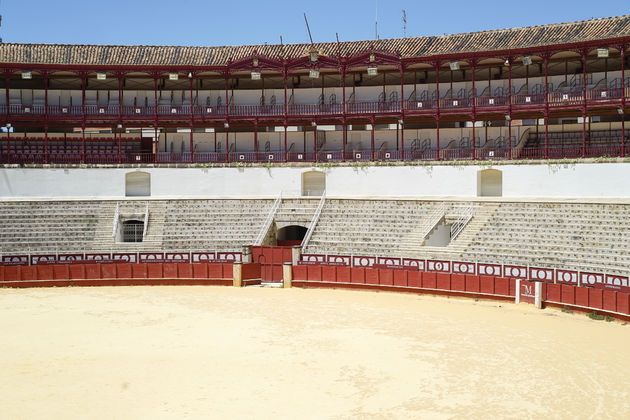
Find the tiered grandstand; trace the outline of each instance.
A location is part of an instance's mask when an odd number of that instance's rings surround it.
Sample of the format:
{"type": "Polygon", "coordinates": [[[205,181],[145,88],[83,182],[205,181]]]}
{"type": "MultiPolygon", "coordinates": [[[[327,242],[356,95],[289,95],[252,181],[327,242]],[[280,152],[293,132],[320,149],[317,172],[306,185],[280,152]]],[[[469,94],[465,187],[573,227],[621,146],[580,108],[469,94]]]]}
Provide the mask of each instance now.
{"type": "Polygon", "coordinates": [[[252,247],[294,247],[292,262],[334,264],[358,267],[439,267],[455,274],[455,262],[480,275],[483,267],[502,267],[500,274],[509,278],[517,266],[522,280],[533,279],[530,269],[550,270],[553,283],[565,271],[626,279],[630,273],[629,239],[630,194],[626,118],[630,87],[628,48],[630,44],[630,15],[578,22],[443,36],[352,42],[226,47],[190,47],[0,44],[0,90],[0,163],[0,251],[4,264],[35,265],[44,254],[47,262],[102,260],[166,260],[177,257],[180,261],[225,260],[269,264],[265,252],[251,251],[252,247]]]}

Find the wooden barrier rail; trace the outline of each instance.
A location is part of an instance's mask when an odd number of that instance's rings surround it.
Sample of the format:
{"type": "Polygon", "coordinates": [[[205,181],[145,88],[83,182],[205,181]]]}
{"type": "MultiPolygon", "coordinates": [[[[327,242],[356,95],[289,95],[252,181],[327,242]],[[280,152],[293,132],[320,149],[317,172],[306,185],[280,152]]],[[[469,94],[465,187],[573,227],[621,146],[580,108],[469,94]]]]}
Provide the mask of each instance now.
{"type": "MultiPolygon", "coordinates": [[[[516,299],[525,302],[533,302],[533,296],[528,296],[533,292],[524,288],[531,288],[534,282],[494,276],[425,272],[414,269],[370,268],[315,264],[293,266],[292,286],[300,287],[362,288],[376,290],[404,291],[417,293],[440,294],[508,300],[516,299]],[[525,290],[517,290],[520,284],[525,290]]],[[[585,311],[593,311],[624,319],[630,319],[630,293],[593,287],[539,282],[542,286],[542,304],[552,306],[565,306],[585,311]]]]}
{"type": "MultiPolygon", "coordinates": [[[[0,266],[0,287],[43,287],[76,285],[81,286],[138,285],[233,285],[233,265],[221,263],[119,263],[101,264],[89,264],[18,266],[0,266]]],[[[247,267],[246,271],[249,279],[255,278],[256,268],[247,267]]]]}

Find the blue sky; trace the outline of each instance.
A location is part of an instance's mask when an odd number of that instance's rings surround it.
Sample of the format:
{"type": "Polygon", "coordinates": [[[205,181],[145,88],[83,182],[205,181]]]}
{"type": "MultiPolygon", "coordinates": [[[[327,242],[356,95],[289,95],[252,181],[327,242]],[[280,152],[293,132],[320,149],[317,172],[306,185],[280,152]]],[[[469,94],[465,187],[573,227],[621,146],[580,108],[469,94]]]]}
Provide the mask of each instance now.
{"type": "MultiPolygon", "coordinates": [[[[0,0],[0,12],[3,16],[0,36],[6,42],[100,44],[199,45],[234,45],[267,43],[279,43],[281,35],[286,43],[309,41],[302,13],[307,13],[314,41],[334,41],[336,31],[341,41],[373,39],[376,1],[321,0],[315,1],[282,0],[271,2],[257,1],[165,0],[64,0],[60,1],[40,0],[0,0]]],[[[620,15],[630,13],[630,0],[581,1],[539,0],[488,2],[465,1],[379,0],[378,5],[378,25],[380,38],[403,37],[402,10],[407,10],[407,36],[435,35],[562,22],[620,15]]]]}

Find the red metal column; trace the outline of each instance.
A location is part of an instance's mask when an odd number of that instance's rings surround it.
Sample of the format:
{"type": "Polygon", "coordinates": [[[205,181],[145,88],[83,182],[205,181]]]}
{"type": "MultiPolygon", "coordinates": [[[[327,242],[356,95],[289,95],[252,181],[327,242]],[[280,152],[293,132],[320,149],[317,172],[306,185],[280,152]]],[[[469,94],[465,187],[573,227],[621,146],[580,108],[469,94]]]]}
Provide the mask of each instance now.
{"type": "Polygon", "coordinates": [[[375,119],[372,115],[370,122],[371,122],[371,160],[374,161],[375,159],[375,146],[374,142],[375,138],[375,119]]]}
{"type": "Polygon", "coordinates": [[[284,162],[287,162],[288,155],[287,144],[287,126],[286,121],[285,119],[284,128],[284,162]]]}
{"type": "Polygon", "coordinates": [[[345,162],[345,155],[346,153],[345,148],[347,140],[347,131],[345,111],[345,66],[342,66],[340,71],[341,75],[342,89],[342,107],[343,105],[342,114],[342,131],[343,129],[342,136],[342,162],[345,162]]]}
{"type": "Polygon", "coordinates": [[[229,82],[229,72],[226,71],[225,76],[225,91],[226,105],[225,103],[226,109],[226,116],[225,120],[224,125],[226,129],[226,137],[225,144],[226,148],[225,153],[225,163],[229,162],[229,149],[228,147],[229,143],[228,139],[229,135],[229,82]]]}
{"type": "Polygon", "coordinates": [[[511,112],[508,117],[509,117],[508,122],[508,157],[511,161],[512,157],[511,148],[512,148],[511,135],[511,112]]]}
{"type": "Polygon", "coordinates": [[[258,162],[258,121],[256,118],[254,121],[254,162],[258,162]]]}
{"type": "Polygon", "coordinates": [[[620,49],[621,59],[621,75],[622,85],[621,89],[622,101],[621,100],[622,106],[622,135],[621,156],[625,158],[625,67],[624,63],[625,59],[625,45],[621,45],[620,49]]]}
{"type": "Polygon", "coordinates": [[[153,76],[154,80],[154,129],[155,127],[154,134],[153,145],[154,163],[157,163],[157,155],[158,151],[157,142],[157,137],[158,115],[158,106],[157,108],[158,102],[157,96],[158,86],[158,74],[154,72],[153,76]]]}
{"type": "Polygon", "coordinates": [[[86,123],[85,110],[85,96],[87,73],[81,73],[82,83],[82,158],[81,163],[85,163],[86,146],[85,145],[85,127],[86,123]]]}
{"type": "Polygon", "coordinates": [[[48,73],[44,71],[45,98],[45,136],[44,141],[45,139],[44,151],[45,157],[44,161],[47,165],[48,161],[48,117],[48,73]]]}
{"type": "Polygon", "coordinates": [[[399,66],[400,74],[400,107],[401,119],[400,117],[401,122],[401,162],[405,160],[404,136],[404,105],[403,107],[404,101],[404,68],[402,64],[399,66]]]}
{"type": "Polygon", "coordinates": [[[283,71],[283,77],[284,99],[284,162],[287,162],[288,157],[287,142],[287,116],[288,112],[287,93],[287,71],[286,64],[284,64],[283,71]]]}
{"type": "Polygon", "coordinates": [[[440,65],[439,61],[435,63],[436,77],[436,116],[435,114],[436,122],[436,128],[437,132],[436,135],[437,139],[436,152],[436,158],[439,162],[440,158],[440,147],[439,128],[440,106],[439,82],[439,69],[440,65]]]}
{"type": "Polygon", "coordinates": [[[85,122],[83,122],[82,125],[82,145],[83,149],[82,152],[82,156],[81,163],[85,163],[86,152],[85,139],[85,122]]]}
{"type": "Polygon", "coordinates": [[[342,119],[342,162],[345,162],[345,156],[346,136],[346,123],[345,119],[346,118],[342,119]]]}
{"type": "Polygon", "coordinates": [[[314,154],[313,158],[313,162],[317,162],[317,126],[315,122],[313,122],[314,132],[313,150],[314,154]]]}
{"type": "Polygon", "coordinates": [[[476,63],[474,59],[471,61],[472,93],[472,117],[473,121],[472,138],[472,160],[476,160],[476,149],[475,126],[476,113],[475,98],[475,65],[476,63]]]}
{"type": "Polygon", "coordinates": [[[544,111],[545,129],[545,159],[548,159],[548,123],[549,105],[548,96],[549,98],[548,85],[548,66],[549,56],[545,55],[543,59],[544,60],[545,80],[545,107],[544,111]]]}
{"type": "Polygon", "coordinates": [[[582,53],[583,75],[582,80],[583,78],[583,86],[582,90],[583,96],[583,113],[582,111],[583,119],[583,128],[582,149],[582,158],[585,158],[586,153],[586,120],[587,116],[586,93],[586,70],[587,70],[586,66],[587,50],[583,50],[582,53]]]}
{"type": "Polygon", "coordinates": [[[122,149],[121,145],[122,139],[122,124],[119,123],[116,128],[117,128],[118,134],[118,163],[121,164],[122,156],[122,149]]]}
{"type": "Polygon", "coordinates": [[[472,160],[475,160],[475,129],[476,117],[473,113],[472,118],[472,160]]]}
{"type": "Polygon", "coordinates": [[[11,151],[12,153],[11,144],[11,140],[10,136],[11,128],[11,124],[9,123],[8,122],[6,126],[7,130],[7,146],[8,150],[7,159],[7,163],[11,164],[11,151]]]}
{"type": "Polygon", "coordinates": [[[11,121],[10,120],[10,111],[11,113],[10,104],[10,86],[9,88],[10,73],[6,72],[8,73],[5,73],[5,92],[6,96],[7,116],[7,122],[11,121]]]}
{"type": "Polygon", "coordinates": [[[512,106],[511,99],[512,101],[511,94],[511,71],[512,57],[507,57],[508,65],[508,114],[510,118],[508,122],[509,123],[508,132],[508,159],[511,160],[512,158],[512,153],[511,130],[511,104],[512,106]]]}
{"type": "Polygon", "coordinates": [[[194,73],[190,72],[189,82],[190,94],[190,113],[189,111],[190,119],[190,162],[193,163],[194,161],[194,151],[193,130],[194,124],[193,101],[193,74],[194,73]]]}
{"type": "Polygon", "coordinates": [[[119,93],[118,104],[118,115],[119,123],[122,123],[122,118],[123,96],[123,91],[122,87],[123,81],[123,73],[119,73],[117,74],[118,82],[118,89],[119,93]]]}
{"type": "Polygon", "coordinates": [[[226,147],[225,154],[225,162],[228,163],[229,163],[229,123],[226,123],[225,126],[226,130],[225,135],[226,133],[225,146],[226,147]]]}
{"type": "Polygon", "coordinates": [[[436,160],[439,161],[440,159],[440,138],[439,119],[439,113],[435,115],[436,123],[436,139],[437,143],[436,152],[436,160]]]}

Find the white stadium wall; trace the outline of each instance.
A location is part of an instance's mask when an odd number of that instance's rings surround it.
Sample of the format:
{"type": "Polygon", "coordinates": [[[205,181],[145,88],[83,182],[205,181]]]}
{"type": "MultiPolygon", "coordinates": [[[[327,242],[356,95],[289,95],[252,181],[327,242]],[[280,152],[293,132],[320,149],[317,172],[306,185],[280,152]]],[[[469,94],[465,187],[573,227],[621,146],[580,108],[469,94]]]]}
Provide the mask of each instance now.
{"type": "MultiPolygon", "coordinates": [[[[313,170],[323,171],[326,175],[326,192],[328,196],[351,197],[478,197],[478,172],[490,167],[479,165],[434,165],[430,166],[373,166],[297,167],[189,168],[0,168],[0,198],[121,198],[125,197],[125,182],[127,173],[139,171],[150,173],[151,198],[166,197],[274,197],[281,193],[286,196],[301,195],[303,173],[313,170]]],[[[630,198],[630,163],[582,163],[578,164],[499,165],[491,167],[501,171],[503,198],[531,197],[554,198],[630,198]]]]}

